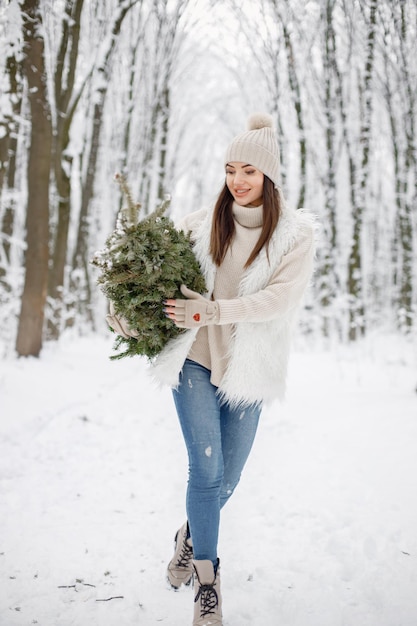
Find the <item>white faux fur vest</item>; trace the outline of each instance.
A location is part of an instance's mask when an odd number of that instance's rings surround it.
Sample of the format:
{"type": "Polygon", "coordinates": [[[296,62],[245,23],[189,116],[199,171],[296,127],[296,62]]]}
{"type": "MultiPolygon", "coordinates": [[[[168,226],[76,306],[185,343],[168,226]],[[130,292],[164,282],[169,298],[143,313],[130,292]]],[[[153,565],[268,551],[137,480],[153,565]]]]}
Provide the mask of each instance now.
{"type": "MultiPolygon", "coordinates": [[[[298,307],[294,307],[287,316],[261,323],[243,322],[235,323],[229,353],[229,364],[218,391],[221,398],[233,405],[265,402],[284,397],[291,333],[298,307]]],[[[253,294],[265,288],[269,283],[284,254],[293,247],[302,228],[308,226],[312,229],[313,220],[311,216],[301,211],[294,211],[285,206],[269,247],[269,262],[264,248],[244,274],[239,287],[239,296],[253,294]]],[[[170,341],[152,364],[152,374],[159,383],[173,387],[178,386],[179,374],[199,329],[192,329],[185,332],[178,337],[170,341]]],[[[216,268],[209,254],[212,212],[208,211],[191,235],[194,245],[194,251],[205,277],[209,296],[213,292],[216,268]]]]}

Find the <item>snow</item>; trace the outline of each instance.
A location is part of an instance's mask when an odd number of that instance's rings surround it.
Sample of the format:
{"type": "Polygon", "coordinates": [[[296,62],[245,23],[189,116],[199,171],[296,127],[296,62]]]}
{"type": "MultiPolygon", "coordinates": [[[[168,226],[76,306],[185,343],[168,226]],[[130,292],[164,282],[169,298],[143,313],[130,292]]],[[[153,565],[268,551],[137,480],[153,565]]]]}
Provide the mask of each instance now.
{"type": "MultiPolygon", "coordinates": [[[[184,502],[187,471],[186,455],[169,390],[157,390],[148,376],[145,362],[137,358],[111,362],[112,339],[98,336],[79,338],[68,335],[56,344],[47,344],[40,359],[4,358],[0,364],[0,498],[0,625],[80,626],[191,625],[193,597],[190,587],[175,593],[165,585],[165,566],[172,555],[173,535],[184,519],[184,502]]],[[[316,345],[300,344],[292,355],[287,404],[274,404],[264,410],[257,439],[239,487],[222,514],[220,547],[225,626],[414,626],[417,622],[417,427],[416,360],[412,345],[397,337],[373,337],[353,347],[333,346],[330,351],[316,345]]]]}

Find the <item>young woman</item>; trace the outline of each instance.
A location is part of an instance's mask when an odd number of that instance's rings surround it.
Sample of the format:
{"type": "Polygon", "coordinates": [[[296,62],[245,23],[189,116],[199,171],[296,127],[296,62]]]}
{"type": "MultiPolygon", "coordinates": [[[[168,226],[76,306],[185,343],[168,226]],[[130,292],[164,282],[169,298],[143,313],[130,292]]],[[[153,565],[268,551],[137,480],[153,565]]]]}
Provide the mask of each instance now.
{"type": "Polygon", "coordinates": [[[291,331],[299,305],[312,273],[314,250],[314,231],[311,217],[286,205],[279,190],[279,150],[270,115],[254,115],[249,120],[249,130],[236,137],[228,147],[225,157],[226,181],[213,210],[201,210],[187,216],[179,227],[191,233],[195,253],[205,276],[208,292],[205,297],[182,286],[183,299],[165,301],[165,313],[178,327],[190,329],[168,344],[152,366],[156,379],[171,386],[178,415],[189,457],[189,476],[186,502],[187,520],[175,535],[175,553],[168,565],[167,576],[174,589],[189,584],[194,576],[194,626],[222,626],[219,559],[217,552],[220,512],[235,490],[254,440],[263,403],[283,395],[291,331]]]}

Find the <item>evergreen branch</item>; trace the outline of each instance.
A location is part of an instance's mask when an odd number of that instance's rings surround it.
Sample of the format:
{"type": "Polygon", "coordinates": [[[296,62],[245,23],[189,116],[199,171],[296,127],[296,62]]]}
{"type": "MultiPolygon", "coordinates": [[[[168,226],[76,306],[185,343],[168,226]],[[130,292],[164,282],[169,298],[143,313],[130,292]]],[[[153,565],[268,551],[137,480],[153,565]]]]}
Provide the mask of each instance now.
{"type": "Polygon", "coordinates": [[[125,177],[120,173],[115,174],[115,178],[119,185],[122,192],[126,198],[127,202],[127,209],[121,209],[129,225],[135,226],[138,222],[139,211],[141,207],[141,203],[135,203],[129,186],[125,177]]]}

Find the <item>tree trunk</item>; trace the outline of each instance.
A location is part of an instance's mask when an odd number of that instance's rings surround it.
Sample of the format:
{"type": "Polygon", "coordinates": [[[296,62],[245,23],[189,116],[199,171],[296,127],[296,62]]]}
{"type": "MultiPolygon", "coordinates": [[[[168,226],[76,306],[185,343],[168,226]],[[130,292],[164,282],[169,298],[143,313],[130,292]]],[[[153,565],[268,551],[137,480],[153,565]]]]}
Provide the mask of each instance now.
{"type": "Polygon", "coordinates": [[[47,94],[47,83],[44,54],[44,45],[39,0],[25,0],[22,5],[24,19],[23,36],[25,45],[24,70],[27,79],[31,114],[31,142],[29,152],[28,168],[27,237],[27,248],[25,262],[25,281],[23,291],[16,344],[16,350],[20,356],[39,356],[42,346],[42,335],[47,289],[49,253],[48,249],[49,227],[49,183],[51,159],[51,117],[47,94]]]}
{"type": "Polygon", "coordinates": [[[400,327],[407,331],[411,330],[413,323],[413,277],[414,265],[412,208],[415,204],[417,196],[417,155],[415,131],[416,109],[416,96],[415,85],[410,75],[410,57],[406,49],[409,36],[407,31],[409,27],[405,6],[403,2],[399,3],[400,12],[399,19],[395,20],[397,24],[401,62],[400,67],[400,82],[404,85],[406,96],[404,107],[403,123],[405,140],[399,145],[403,145],[403,166],[401,170],[396,171],[397,210],[398,229],[400,241],[402,261],[400,275],[400,285],[398,319],[400,327]]]}
{"type": "Polygon", "coordinates": [[[333,12],[336,0],[328,0],[323,10],[322,22],[324,26],[323,42],[324,84],[324,112],[326,123],[325,129],[326,145],[326,171],[324,177],[324,193],[325,199],[323,227],[325,240],[318,252],[320,261],[318,271],[319,295],[323,321],[322,328],[324,336],[330,336],[330,321],[331,307],[338,293],[339,283],[337,272],[337,230],[336,217],[337,193],[336,176],[337,164],[336,135],[337,89],[336,82],[338,73],[336,53],[336,39],[333,24],[333,12]]]}
{"type": "Polygon", "coordinates": [[[298,209],[304,207],[306,194],[307,168],[307,144],[301,95],[301,89],[297,74],[295,56],[290,31],[289,25],[282,21],[283,34],[287,59],[289,84],[292,96],[297,123],[299,148],[299,165],[300,169],[299,176],[299,188],[298,199],[296,205],[298,209]]]}
{"type": "Polygon", "coordinates": [[[70,139],[70,129],[76,106],[81,94],[77,95],[76,102],[71,102],[74,91],[75,73],[78,55],[81,16],[84,0],[67,0],[65,10],[65,16],[62,22],[63,30],[54,79],[55,93],[55,108],[56,112],[54,142],[54,161],[53,166],[58,198],[58,220],[52,255],[52,262],[49,275],[48,292],[54,312],[48,322],[48,336],[55,339],[59,337],[61,326],[61,321],[64,291],[64,278],[67,259],[69,229],[71,213],[71,178],[72,158],[67,152],[70,139]]]}
{"type": "Polygon", "coordinates": [[[372,81],[374,62],[377,0],[371,0],[370,4],[369,21],[366,46],[366,54],[363,80],[363,84],[359,85],[359,89],[363,98],[363,109],[359,139],[360,151],[358,155],[360,166],[357,171],[357,179],[352,161],[351,162],[351,181],[353,229],[352,242],[348,262],[348,268],[347,289],[350,303],[349,312],[349,339],[353,341],[357,339],[365,333],[365,308],[363,282],[362,254],[363,216],[365,208],[367,184],[369,172],[369,158],[371,134],[372,100],[373,93],[372,88],[372,81]]]}
{"type": "MultiPolygon", "coordinates": [[[[6,120],[5,135],[0,141],[0,199],[3,194],[3,200],[4,211],[1,218],[1,231],[2,235],[3,259],[7,265],[10,261],[11,246],[10,241],[13,234],[15,213],[15,194],[6,193],[13,190],[15,186],[16,162],[16,155],[18,143],[19,119],[22,103],[22,64],[18,62],[15,55],[10,55],[6,62],[6,70],[9,81],[9,91],[11,99],[12,119],[6,120]]],[[[4,284],[5,288],[9,289],[7,282],[7,267],[0,266],[0,279],[4,284]]]]}

